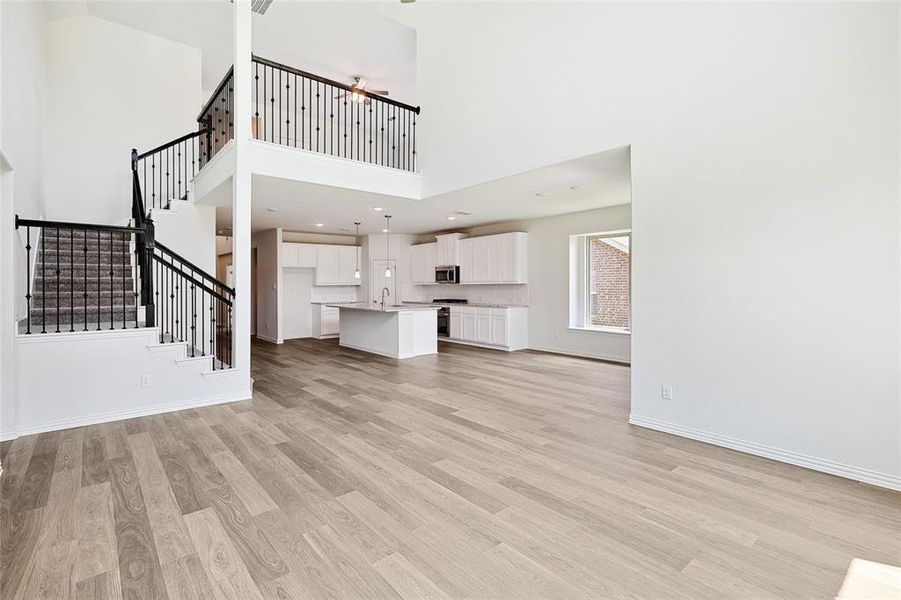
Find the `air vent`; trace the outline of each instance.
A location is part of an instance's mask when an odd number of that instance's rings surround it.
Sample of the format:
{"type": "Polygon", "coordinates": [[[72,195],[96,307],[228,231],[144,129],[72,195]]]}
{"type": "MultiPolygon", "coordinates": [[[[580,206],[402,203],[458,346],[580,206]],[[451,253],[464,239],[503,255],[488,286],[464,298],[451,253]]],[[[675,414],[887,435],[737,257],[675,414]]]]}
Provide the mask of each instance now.
{"type": "Polygon", "coordinates": [[[455,214],[461,216],[470,216],[474,214],[474,213],[467,211],[455,211],[454,215],[455,214]]]}
{"type": "Polygon", "coordinates": [[[262,15],[264,15],[271,5],[273,0],[253,0],[252,5],[252,11],[262,15]]]}

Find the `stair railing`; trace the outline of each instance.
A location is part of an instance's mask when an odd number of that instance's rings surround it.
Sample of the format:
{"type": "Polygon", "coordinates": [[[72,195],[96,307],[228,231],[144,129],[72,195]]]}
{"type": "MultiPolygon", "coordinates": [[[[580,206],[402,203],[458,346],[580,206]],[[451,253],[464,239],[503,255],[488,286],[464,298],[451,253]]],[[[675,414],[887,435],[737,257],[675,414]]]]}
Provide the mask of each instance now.
{"type": "Polygon", "coordinates": [[[234,104],[233,83],[233,67],[231,67],[225,75],[199,114],[197,120],[199,130],[203,132],[205,144],[205,152],[201,158],[201,167],[214,157],[234,135],[234,129],[233,108],[234,104]]]}
{"type": "Polygon", "coordinates": [[[207,136],[204,130],[192,132],[139,155],[136,150],[132,149],[132,170],[139,183],[139,187],[143,193],[143,201],[150,205],[143,207],[147,210],[162,208],[168,210],[172,199],[183,199],[187,197],[188,185],[205,163],[204,157],[207,153],[207,136]]]}
{"type": "Polygon", "coordinates": [[[155,242],[154,250],[151,254],[154,264],[154,272],[151,278],[154,283],[153,295],[157,321],[160,331],[160,342],[187,342],[191,357],[213,355],[213,370],[228,368],[232,365],[232,343],[234,289],[219,280],[159,242],[155,242]]]}
{"type": "MultiPolygon", "coordinates": [[[[142,228],[24,219],[16,216],[15,229],[23,228],[26,254],[26,314],[23,333],[53,333],[141,327],[135,269],[129,255],[145,232],[142,228]]],[[[144,307],[151,316],[154,309],[144,307]]]]}

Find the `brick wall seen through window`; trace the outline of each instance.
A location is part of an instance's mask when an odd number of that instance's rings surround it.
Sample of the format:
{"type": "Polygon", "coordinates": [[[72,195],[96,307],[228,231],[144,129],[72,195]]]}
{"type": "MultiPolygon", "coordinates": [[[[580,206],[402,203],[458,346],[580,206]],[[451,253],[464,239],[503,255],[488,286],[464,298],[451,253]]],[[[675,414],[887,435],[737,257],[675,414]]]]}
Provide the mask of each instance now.
{"type": "Polygon", "coordinates": [[[593,237],[588,239],[589,263],[589,326],[630,330],[630,237],[625,235],[616,237],[593,237]]]}

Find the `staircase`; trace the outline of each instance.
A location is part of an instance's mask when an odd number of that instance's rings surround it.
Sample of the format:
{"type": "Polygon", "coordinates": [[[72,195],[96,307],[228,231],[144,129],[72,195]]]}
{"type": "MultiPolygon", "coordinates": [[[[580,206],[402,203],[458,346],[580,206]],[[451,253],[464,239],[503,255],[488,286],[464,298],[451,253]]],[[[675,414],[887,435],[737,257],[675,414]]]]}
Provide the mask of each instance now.
{"type": "Polygon", "coordinates": [[[205,271],[155,240],[155,227],[144,202],[144,189],[150,191],[151,209],[168,211],[173,200],[186,198],[191,181],[212,153],[207,130],[202,128],[142,154],[132,149],[131,160],[133,187],[131,226],[119,226],[34,220],[15,218],[25,248],[27,281],[25,317],[19,322],[19,330],[23,335],[77,333],[147,328],[156,340],[151,351],[160,351],[156,346],[170,347],[179,365],[197,364],[204,372],[226,370],[232,367],[232,309],[234,290],[205,271]]]}
{"type": "Polygon", "coordinates": [[[134,251],[130,233],[125,232],[81,230],[58,228],[44,228],[37,241],[30,302],[29,318],[19,326],[22,332],[49,333],[134,328],[144,325],[143,310],[138,309],[138,292],[133,261],[134,251]]]}

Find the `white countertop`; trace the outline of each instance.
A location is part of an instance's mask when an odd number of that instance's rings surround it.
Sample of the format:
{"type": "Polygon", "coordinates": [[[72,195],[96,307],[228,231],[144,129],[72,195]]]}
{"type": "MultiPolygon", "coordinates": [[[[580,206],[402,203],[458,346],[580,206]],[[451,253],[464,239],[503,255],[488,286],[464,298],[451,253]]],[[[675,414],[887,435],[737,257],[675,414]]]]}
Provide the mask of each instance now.
{"type": "Polygon", "coordinates": [[[527,304],[492,303],[479,303],[475,302],[461,303],[445,303],[423,302],[405,301],[404,304],[407,304],[423,306],[437,306],[459,307],[504,308],[513,308],[528,307],[527,304]]]}
{"type": "Polygon", "coordinates": [[[350,304],[358,302],[352,298],[348,300],[323,300],[311,301],[311,304],[316,305],[325,305],[346,304],[350,304]]]}
{"type": "Polygon", "coordinates": [[[330,303],[326,306],[342,309],[358,310],[363,311],[392,313],[405,312],[434,310],[438,310],[438,305],[422,304],[386,305],[383,309],[380,304],[359,302],[357,303],[330,303]]]}

